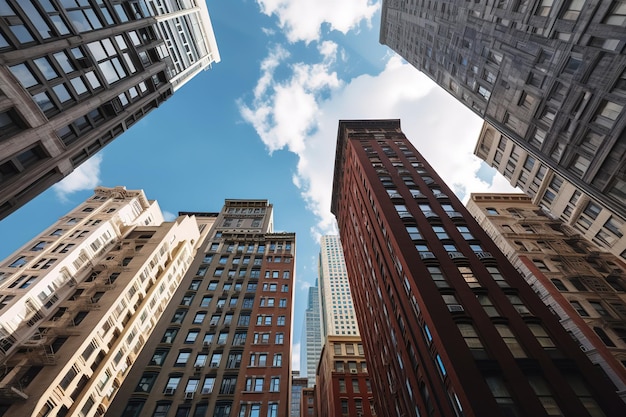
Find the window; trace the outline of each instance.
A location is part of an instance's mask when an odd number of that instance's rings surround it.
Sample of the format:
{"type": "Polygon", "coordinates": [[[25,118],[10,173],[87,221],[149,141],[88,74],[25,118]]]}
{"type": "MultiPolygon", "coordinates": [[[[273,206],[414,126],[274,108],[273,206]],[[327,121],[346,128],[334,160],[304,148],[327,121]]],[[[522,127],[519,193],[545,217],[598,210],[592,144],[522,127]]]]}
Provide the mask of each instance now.
{"type": "Polygon", "coordinates": [[[281,353],[278,353],[274,354],[272,366],[279,367],[283,366],[282,365],[282,355],[281,353]]]}
{"type": "Polygon", "coordinates": [[[198,312],[194,317],[192,324],[201,324],[205,318],[207,314],[206,312],[198,312]]]}
{"type": "Polygon", "coordinates": [[[144,373],[135,389],[135,392],[143,392],[147,393],[151,391],[153,385],[157,378],[158,374],[154,373],[144,373]]]}
{"type": "Polygon", "coordinates": [[[496,209],[492,207],[489,207],[485,209],[487,214],[490,215],[497,215],[499,214],[497,210],[496,209]]]}
{"type": "Polygon", "coordinates": [[[540,324],[534,323],[530,323],[527,325],[540,344],[544,349],[555,349],[554,343],[548,334],[545,330],[540,324]]]}
{"type": "Polygon", "coordinates": [[[161,338],[161,343],[172,343],[177,334],[178,330],[174,328],[171,328],[166,330],[162,339],[161,338]]]}
{"type": "Polygon", "coordinates": [[[495,326],[502,339],[506,344],[514,357],[517,358],[525,358],[526,354],[508,325],[504,324],[495,324],[495,326]]]}
{"type": "Polygon", "coordinates": [[[210,365],[208,365],[212,368],[218,368],[220,365],[221,360],[222,356],[222,353],[213,353],[211,357],[210,365]]]}
{"type": "Polygon", "coordinates": [[[520,415],[519,410],[505,385],[504,380],[498,376],[487,376],[485,379],[503,415],[517,416],[520,415]]]}
{"type": "Polygon", "coordinates": [[[181,380],[181,376],[170,376],[168,379],[164,392],[166,394],[173,394],[177,388],[181,380]]]}
{"type": "Polygon", "coordinates": [[[556,288],[560,291],[567,292],[568,290],[567,288],[560,279],[551,279],[551,281],[556,288]]]}
{"type": "Polygon", "coordinates": [[[529,375],[527,378],[532,388],[545,409],[548,415],[553,416],[561,416],[562,412],[558,406],[556,401],[544,378],[537,375],[529,375]]]}
{"type": "Polygon", "coordinates": [[[276,333],[275,340],[275,344],[282,345],[284,342],[284,333],[280,332],[278,333],[276,333]]]}
{"type": "Polygon", "coordinates": [[[576,155],[572,161],[569,166],[573,173],[579,177],[583,177],[589,167],[591,161],[585,156],[581,155],[576,155]]]}
{"type": "Polygon", "coordinates": [[[604,307],[601,302],[597,301],[589,301],[589,303],[596,311],[600,316],[605,317],[612,317],[609,313],[604,307]]]}
{"type": "Polygon", "coordinates": [[[479,95],[483,97],[485,100],[489,100],[491,92],[486,88],[482,86],[479,86],[477,91],[479,95]]]}
{"type": "Polygon", "coordinates": [[[202,394],[209,394],[213,392],[213,390],[215,383],[215,377],[209,376],[204,379],[201,391],[202,394]]]}
{"type": "Polygon", "coordinates": [[[280,377],[272,377],[270,380],[270,392],[279,392],[280,390],[280,377]]]}
{"type": "Polygon", "coordinates": [[[278,417],[278,404],[276,403],[269,403],[268,406],[268,410],[267,417],[278,417]]]}
{"type": "Polygon", "coordinates": [[[187,363],[191,355],[191,351],[186,351],[182,352],[179,352],[179,354],[174,365],[174,366],[179,367],[184,367],[187,363]]]}
{"type": "Polygon", "coordinates": [[[626,25],[626,1],[622,0],[617,0],[612,3],[610,10],[605,17],[603,21],[604,24],[613,25],[623,27],[626,25]]]}
{"type": "Polygon", "coordinates": [[[456,323],[468,347],[476,358],[486,358],[483,345],[473,325],[469,323],[456,323]]]}
{"type": "Polygon", "coordinates": [[[346,384],[344,379],[342,378],[343,379],[339,379],[339,392],[341,393],[345,393],[347,392],[346,388],[346,384]]]}
{"type": "Polygon", "coordinates": [[[572,300],[570,303],[572,306],[580,316],[585,317],[589,317],[589,315],[588,313],[581,304],[580,302],[572,300]]]}
{"type": "Polygon", "coordinates": [[[460,273],[470,288],[477,288],[481,287],[481,285],[473,273],[472,269],[468,266],[458,266],[459,273],[460,273]]]}
{"type": "Polygon", "coordinates": [[[27,262],[27,258],[24,256],[22,256],[18,258],[9,265],[9,267],[14,268],[18,268],[26,264],[27,262]]]}
{"type": "Polygon", "coordinates": [[[149,363],[149,365],[157,366],[161,366],[163,363],[169,351],[170,350],[164,349],[156,349],[149,363]]]}
{"type": "Polygon", "coordinates": [[[194,362],[194,367],[204,367],[206,363],[208,358],[208,354],[200,353],[198,353],[194,362]]]}
{"type": "Polygon", "coordinates": [[[615,343],[612,340],[608,335],[602,328],[598,327],[593,327],[594,332],[595,332],[605,345],[609,347],[616,347],[615,343]]]}
{"type": "Polygon", "coordinates": [[[190,344],[195,342],[199,333],[199,331],[197,330],[190,330],[187,334],[186,338],[184,342],[184,343],[189,344],[190,344]]]}
{"type": "Polygon", "coordinates": [[[177,310],[174,315],[171,321],[173,323],[181,324],[186,314],[186,310],[177,310]]]}
{"type": "Polygon", "coordinates": [[[448,282],[447,281],[440,268],[435,266],[429,266],[427,268],[432,280],[434,281],[435,285],[439,288],[448,288],[449,286],[448,282]]]}
{"type": "Polygon", "coordinates": [[[501,288],[508,288],[509,284],[507,283],[497,267],[490,266],[486,267],[486,268],[491,275],[491,276],[501,288]]]}

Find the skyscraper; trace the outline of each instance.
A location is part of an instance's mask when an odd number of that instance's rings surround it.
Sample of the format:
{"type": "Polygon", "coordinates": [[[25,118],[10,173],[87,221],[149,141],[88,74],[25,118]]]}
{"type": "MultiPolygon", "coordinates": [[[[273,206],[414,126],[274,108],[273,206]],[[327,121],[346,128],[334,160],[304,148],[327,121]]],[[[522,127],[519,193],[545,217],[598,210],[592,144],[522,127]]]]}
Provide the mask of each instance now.
{"type": "Polygon", "coordinates": [[[624,1],[578,0],[462,1],[438,2],[426,1],[406,2],[383,0],[380,42],[390,47],[460,101],[524,149],[534,151],[544,164],[626,219],[626,182],[624,150],[626,119],[626,55],[622,53],[626,39],[626,5],[624,1]]]}
{"type": "Polygon", "coordinates": [[[308,289],[308,301],[304,316],[301,339],[300,366],[301,372],[305,373],[307,378],[309,387],[314,387],[316,379],[316,371],[322,349],[321,314],[320,305],[319,290],[316,280],[316,285],[308,289]]]}
{"type": "Polygon", "coordinates": [[[522,194],[472,194],[466,207],[541,298],[559,318],[566,330],[579,341],[581,350],[585,351],[592,362],[599,365],[614,383],[620,396],[626,401],[626,366],[626,330],[626,266],[614,255],[602,251],[560,220],[551,218],[522,194]]]}
{"type": "Polygon", "coordinates": [[[319,364],[316,369],[316,389],[315,397],[318,402],[316,406],[318,416],[351,415],[372,416],[373,411],[370,405],[373,401],[371,386],[367,370],[367,365],[356,319],[349,279],[340,238],[336,235],[321,236],[319,261],[320,297],[323,345],[318,360],[319,364]]]}
{"type": "Polygon", "coordinates": [[[142,351],[106,415],[117,416],[171,415],[205,417],[252,416],[289,417],[291,390],[291,356],[292,306],[295,262],[295,235],[291,233],[273,233],[273,206],[266,200],[227,200],[220,213],[194,213],[197,218],[216,217],[215,223],[200,246],[190,270],[178,287],[171,302],[142,351]]]}
{"type": "Polygon", "coordinates": [[[518,187],[532,199],[534,204],[545,208],[553,215],[574,228],[582,235],[596,245],[626,260],[626,219],[610,209],[600,201],[590,196],[547,166],[531,152],[525,151],[486,122],[481,131],[474,153],[501,173],[514,186],[518,187]]]}
{"type": "Polygon", "coordinates": [[[94,195],[32,240],[0,264],[0,365],[2,369],[0,380],[0,416],[80,415],[85,417],[103,414],[152,331],[192,261],[199,235],[196,219],[189,216],[181,216],[173,222],[164,222],[157,202],[147,200],[143,191],[98,187],[94,195]]]}
{"type": "Polygon", "coordinates": [[[220,58],[205,2],[197,0],[136,0],[126,1],[100,0],[95,2],[72,0],[53,2],[46,0],[1,0],[0,8],[0,138],[0,219],[5,217],[66,175],[162,103],[194,75],[220,58]]]}
{"type": "Polygon", "coordinates": [[[625,407],[611,385],[591,363],[548,309],[447,186],[401,132],[399,120],[339,121],[332,204],[331,210],[337,217],[356,312],[373,388],[377,414],[381,416],[454,415],[524,416],[567,415],[618,415],[625,407]]]}
{"type": "Polygon", "coordinates": [[[322,328],[322,340],[325,341],[328,335],[359,335],[359,330],[356,321],[346,267],[340,238],[336,235],[327,235],[320,238],[320,252],[318,269],[320,290],[320,300],[322,328]]]}

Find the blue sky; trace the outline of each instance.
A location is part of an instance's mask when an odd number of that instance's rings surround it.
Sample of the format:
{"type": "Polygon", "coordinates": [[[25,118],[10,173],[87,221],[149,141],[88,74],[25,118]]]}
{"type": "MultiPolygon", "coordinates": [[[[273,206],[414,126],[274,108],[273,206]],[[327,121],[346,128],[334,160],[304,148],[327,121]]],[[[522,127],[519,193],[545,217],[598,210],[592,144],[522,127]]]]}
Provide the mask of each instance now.
{"type": "Polygon", "coordinates": [[[143,189],[149,199],[156,199],[170,218],[179,211],[219,211],[225,198],[267,198],[274,204],[275,231],[297,232],[297,276],[294,324],[294,367],[299,368],[299,342],[308,286],[314,283],[320,234],[337,233],[334,219],[329,210],[338,119],[400,118],[404,132],[461,198],[472,192],[511,190],[506,182],[472,155],[482,121],[379,42],[380,2],[368,0],[233,0],[225,1],[207,0],[222,61],[192,80],[167,101],[59,184],[41,195],[0,223],[0,260],[6,257],[90,195],[94,187],[123,185],[130,189],[143,189]]]}

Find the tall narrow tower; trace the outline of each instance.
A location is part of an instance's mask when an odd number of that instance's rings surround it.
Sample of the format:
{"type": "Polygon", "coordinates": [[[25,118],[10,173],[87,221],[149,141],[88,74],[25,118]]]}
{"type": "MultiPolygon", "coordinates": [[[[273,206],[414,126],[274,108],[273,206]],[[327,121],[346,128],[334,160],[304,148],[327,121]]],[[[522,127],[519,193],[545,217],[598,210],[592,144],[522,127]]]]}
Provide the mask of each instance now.
{"type": "Polygon", "coordinates": [[[476,416],[619,415],[625,407],[611,385],[591,363],[547,308],[437,174],[402,133],[398,119],[339,122],[332,204],[331,209],[337,218],[362,339],[367,359],[379,416],[459,415],[476,416]]]}
{"type": "Polygon", "coordinates": [[[196,218],[215,217],[215,223],[197,252],[190,271],[178,287],[173,300],[138,359],[106,416],[141,416],[145,415],[212,416],[217,417],[246,416],[289,417],[291,378],[292,305],[295,264],[295,235],[291,233],[273,233],[273,206],[266,200],[227,200],[220,213],[195,213],[196,218]]]}
{"type": "Polygon", "coordinates": [[[309,387],[314,387],[316,379],[316,371],[319,361],[322,348],[321,314],[318,282],[316,280],[316,285],[308,289],[308,296],[307,307],[304,314],[304,320],[301,338],[301,372],[305,372],[309,387]]]}
{"type": "Polygon", "coordinates": [[[322,338],[324,342],[328,335],[359,335],[359,330],[356,321],[343,251],[340,238],[336,235],[321,236],[320,243],[319,267],[320,303],[322,314],[322,338]]]}

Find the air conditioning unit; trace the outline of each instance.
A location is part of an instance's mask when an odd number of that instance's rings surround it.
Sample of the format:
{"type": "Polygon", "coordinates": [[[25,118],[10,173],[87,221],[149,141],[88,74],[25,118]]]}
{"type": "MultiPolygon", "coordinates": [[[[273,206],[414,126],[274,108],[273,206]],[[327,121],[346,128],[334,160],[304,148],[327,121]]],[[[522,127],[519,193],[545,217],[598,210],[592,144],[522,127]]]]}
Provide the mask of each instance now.
{"type": "Polygon", "coordinates": [[[584,345],[580,345],[579,348],[582,350],[580,351],[586,352],[587,350],[587,349],[584,345]]]}
{"type": "Polygon", "coordinates": [[[196,393],[193,392],[186,392],[185,394],[185,398],[186,400],[190,400],[194,398],[194,394],[196,393]]]}
{"type": "Polygon", "coordinates": [[[450,312],[463,312],[464,310],[464,309],[462,305],[455,304],[451,304],[447,306],[450,312]]]}
{"type": "Polygon", "coordinates": [[[175,388],[167,387],[164,392],[165,395],[173,395],[175,392],[175,388]]]}
{"type": "Polygon", "coordinates": [[[90,58],[86,57],[80,57],[82,58],[78,58],[77,61],[78,65],[82,68],[89,68],[91,65],[92,67],[92,62],[90,58]]]}
{"type": "Polygon", "coordinates": [[[352,373],[356,374],[357,373],[357,369],[350,369],[350,373],[352,373]]]}
{"type": "Polygon", "coordinates": [[[205,347],[209,347],[210,345],[210,343],[206,341],[204,343],[203,341],[203,346],[205,347]]]}

